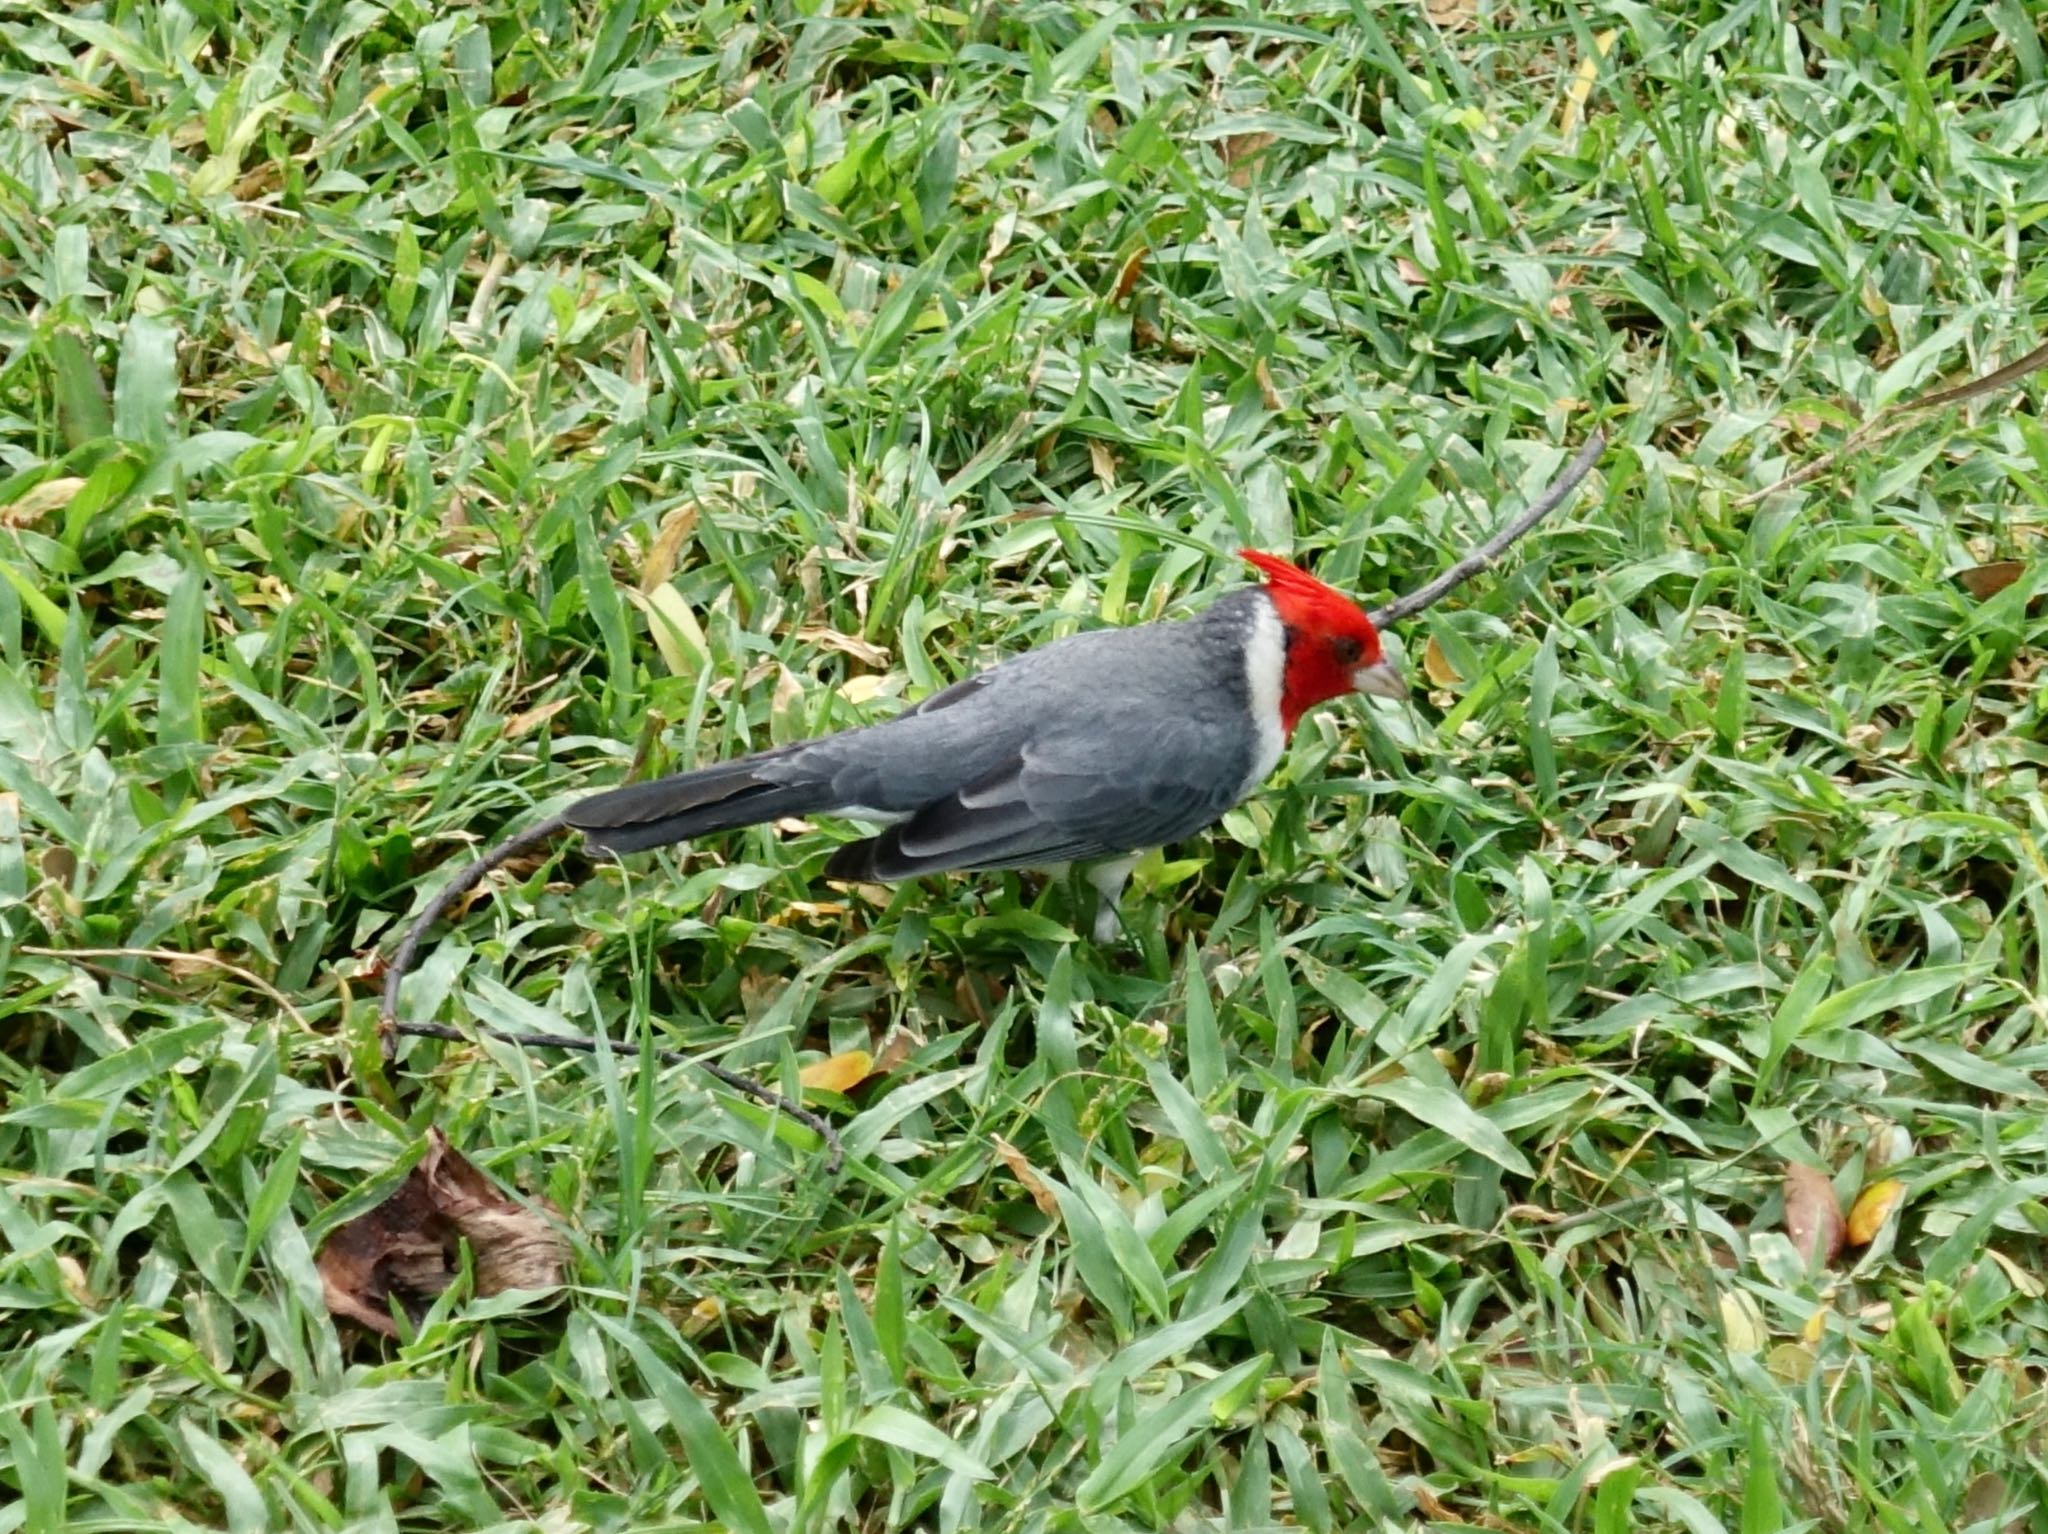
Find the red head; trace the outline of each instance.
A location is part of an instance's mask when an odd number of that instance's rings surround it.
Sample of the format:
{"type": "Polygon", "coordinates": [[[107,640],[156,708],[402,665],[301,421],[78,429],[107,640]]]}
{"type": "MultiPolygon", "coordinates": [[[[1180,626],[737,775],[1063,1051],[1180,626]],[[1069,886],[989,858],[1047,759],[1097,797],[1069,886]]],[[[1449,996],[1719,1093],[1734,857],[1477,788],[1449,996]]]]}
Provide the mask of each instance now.
{"type": "Polygon", "coordinates": [[[1406,685],[1399,672],[1383,658],[1378,631],[1366,613],[1352,600],[1287,561],[1258,551],[1243,550],[1242,557],[1267,577],[1265,589],[1286,631],[1287,644],[1280,703],[1283,729],[1291,730],[1303,713],[1320,703],[1353,692],[1398,698],[1406,695],[1406,685]]]}

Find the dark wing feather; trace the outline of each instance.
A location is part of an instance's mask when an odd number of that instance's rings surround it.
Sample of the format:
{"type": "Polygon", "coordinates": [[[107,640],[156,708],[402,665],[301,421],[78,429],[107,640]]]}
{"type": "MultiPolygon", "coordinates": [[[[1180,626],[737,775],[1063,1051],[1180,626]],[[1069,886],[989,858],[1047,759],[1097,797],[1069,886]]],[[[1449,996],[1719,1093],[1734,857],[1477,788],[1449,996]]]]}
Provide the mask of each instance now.
{"type": "Polygon", "coordinates": [[[1204,759],[1183,736],[1191,727],[1179,724],[1158,731],[1117,760],[1105,760],[1098,743],[1070,736],[1030,745],[991,775],[936,800],[876,838],[841,850],[827,870],[831,877],[895,880],[930,872],[1028,867],[1102,858],[1178,840],[1216,821],[1236,800],[1240,782],[1220,782],[1190,766],[1204,759]]]}

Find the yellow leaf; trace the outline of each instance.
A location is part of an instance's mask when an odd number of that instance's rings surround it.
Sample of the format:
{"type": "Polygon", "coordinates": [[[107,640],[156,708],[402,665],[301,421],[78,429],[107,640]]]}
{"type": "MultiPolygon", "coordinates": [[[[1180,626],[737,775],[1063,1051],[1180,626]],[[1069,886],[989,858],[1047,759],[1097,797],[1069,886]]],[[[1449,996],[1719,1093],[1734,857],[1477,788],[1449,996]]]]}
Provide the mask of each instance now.
{"type": "Polygon", "coordinates": [[[799,1081],[804,1088],[841,1093],[848,1092],[872,1073],[872,1056],[866,1050],[854,1050],[815,1061],[802,1067],[799,1072],[799,1081]]]}
{"type": "Polygon", "coordinates": [[[1436,637],[1432,635],[1427,640],[1423,654],[1423,669],[1431,683],[1439,688],[1448,689],[1462,685],[1463,679],[1441,648],[1436,637]]]}
{"type": "Polygon", "coordinates": [[[1594,41],[1595,55],[1582,60],[1578,66],[1572,83],[1567,90],[1565,103],[1560,113],[1559,134],[1568,138],[1574,134],[1582,117],[1585,104],[1598,77],[1599,61],[1606,56],[1618,34],[1618,30],[1610,29],[1596,35],[1594,41]]]}
{"type": "Polygon", "coordinates": [[[1803,1383],[1811,1374],[1816,1362],[1815,1350],[1803,1343],[1783,1342],[1772,1347],[1766,1359],[1766,1367],[1773,1376],[1784,1382],[1794,1384],[1803,1383]]]}
{"type": "Polygon", "coordinates": [[[1864,1188],[1853,1204],[1847,1220],[1847,1242],[1855,1246],[1869,1245],[1903,1201],[1906,1189],[1904,1183],[1897,1179],[1882,1179],[1864,1188]]]}
{"type": "Polygon", "coordinates": [[[885,676],[873,674],[864,674],[850,678],[837,689],[840,696],[849,703],[857,705],[868,703],[880,694],[887,680],[885,676]]]}
{"type": "Polygon", "coordinates": [[[1761,1351],[1768,1340],[1768,1332],[1761,1312],[1756,1303],[1745,1291],[1733,1290],[1722,1293],[1719,1303],[1720,1315],[1728,1347],[1732,1353],[1755,1354],[1761,1351]]]}
{"type": "Polygon", "coordinates": [[[665,664],[673,676],[688,677],[709,664],[708,642],[687,602],[673,585],[663,584],[646,593],[627,587],[626,593],[648,616],[651,633],[665,664]]]}

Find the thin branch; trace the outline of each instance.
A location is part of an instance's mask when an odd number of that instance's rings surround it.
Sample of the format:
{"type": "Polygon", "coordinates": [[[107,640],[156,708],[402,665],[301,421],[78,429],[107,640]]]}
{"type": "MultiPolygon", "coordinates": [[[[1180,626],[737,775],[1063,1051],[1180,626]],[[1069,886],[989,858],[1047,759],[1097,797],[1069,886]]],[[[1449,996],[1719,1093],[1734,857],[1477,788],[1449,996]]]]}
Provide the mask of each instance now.
{"type": "Polygon", "coordinates": [[[300,1029],[311,1033],[311,1025],[294,1004],[269,982],[245,968],[213,954],[151,948],[105,947],[52,948],[43,946],[21,945],[15,951],[28,955],[66,960],[118,958],[135,958],[170,964],[196,964],[221,971],[260,992],[287,1014],[300,1029]]]}
{"type": "MultiPolygon", "coordinates": [[[[380,1006],[379,1025],[388,1034],[466,1041],[472,1036],[445,1024],[401,1022],[397,1015],[403,977],[410,971],[427,932],[450,908],[494,870],[515,857],[546,842],[567,826],[567,820],[558,814],[491,847],[450,879],[408,926],[388,965],[380,1006]]],[[[836,1173],[843,1162],[843,1145],[834,1129],[825,1118],[757,1080],[680,1051],[663,1049],[656,1052],[663,1063],[693,1064],[730,1088],[782,1112],[820,1136],[828,1148],[827,1174],[836,1173]]],[[[570,1035],[508,1032],[487,1027],[477,1030],[518,1047],[595,1051],[598,1041],[570,1035]]]]}
{"type": "Polygon", "coordinates": [[[1506,550],[1568,498],[1592,468],[1605,446],[1604,435],[1596,429],[1563,472],[1523,513],[1421,588],[1369,613],[1374,626],[1382,628],[1420,612],[1435,604],[1464,582],[1492,565],[1506,550]]]}
{"type": "Polygon", "coordinates": [[[421,943],[430,927],[458,900],[478,885],[490,872],[516,856],[545,842],[567,826],[566,818],[558,814],[493,846],[462,870],[434,896],[407,929],[387,968],[379,1019],[386,1029],[395,1025],[402,979],[411,969],[421,943]]]}
{"type": "Polygon", "coordinates": [[[1767,487],[1741,496],[1731,504],[1744,509],[1777,494],[1798,487],[1826,473],[1849,454],[1893,436],[1911,422],[1909,418],[1924,412],[1969,401],[2017,383],[2048,364],[2048,344],[2044,344],[2017,360],[1961,384],[1886,407],[1833,448],[1767,487]]]}
{"type": "MultiPolygon", "coordinates": [[[[660,1047],[652,1052],[661,1063],[693,1065],[734,1090],[780,1111],[819,1136],[827,1148],[826,1174],[836,1174],[843,1162],[844,1148],[835,1129],[823,1116],[756,1080],[680,1050],[660,1047]]],[[[601,1042],[587,1037],[535,1032],[512,1032],[481,1026],[476,1032],[523,1049],[552,1048],[594,1053],[601,1042]]],[[[471,1034],[447,1024],[386,1021],[384,1027],[396,1034],[471,1043],[471,1034]]]]}

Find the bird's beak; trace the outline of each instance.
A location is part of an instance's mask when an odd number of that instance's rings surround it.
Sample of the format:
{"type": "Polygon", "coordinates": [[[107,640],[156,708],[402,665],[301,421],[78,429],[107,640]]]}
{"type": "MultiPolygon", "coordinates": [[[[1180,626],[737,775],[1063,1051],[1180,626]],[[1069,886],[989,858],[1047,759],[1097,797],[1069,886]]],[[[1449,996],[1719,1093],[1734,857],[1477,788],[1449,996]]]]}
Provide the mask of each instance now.
{"type": "Polygon", "coordinates": [[[1352,673],[1353,688],[1358,693],[1398,700],[1408,696],[1408,686],[1401,672],[1390,662],[1383,660],[1372,665],[1359,668],[1352,673]]]}

